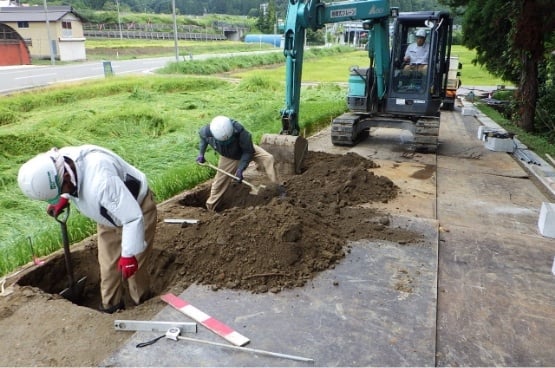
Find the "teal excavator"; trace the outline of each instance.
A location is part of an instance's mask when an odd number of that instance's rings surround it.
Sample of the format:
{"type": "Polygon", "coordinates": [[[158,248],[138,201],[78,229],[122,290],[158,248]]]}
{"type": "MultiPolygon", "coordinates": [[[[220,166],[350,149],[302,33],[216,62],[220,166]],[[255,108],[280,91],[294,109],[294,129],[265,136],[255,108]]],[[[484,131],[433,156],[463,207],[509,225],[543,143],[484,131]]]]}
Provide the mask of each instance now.
{"type": "Polygon", "coordinates": [[[282,171],[299,173],[300,165],[308,146],[305,139],[300,136],[299,115],[303,60],[306,29],[318,30],[332,23],[361,21],[363,30],[368,32],[367,48],[369,60],[368,67],[350,67],[348,82],[347,112],[333,119],[331,129],[331,140],[334,145],[352,146],[368,136],[371,128],[378,127],[405,129],[410,130],[414,137],[413,143],[415,150],[433,152],[437,151],[438,141],[440,109],[446,91],[449,66],[453,22],[448,11],[399,12],[398,8],[390,7],[389,0],[346,1],[326,3],[319,0],[289,0],[284,33],[284,53],[286,60],[286,80],[285,107],[280,111],[282,126],[281,134],[264,134],[261,145],[273,153],[277,162],[283,162],[292,169],[282,171]],[[427,61],[417,65],[405,59],[406,48],[415,41],[417,33],[420,37],[425,32],[425,45],[428,49],[427,61]]]}

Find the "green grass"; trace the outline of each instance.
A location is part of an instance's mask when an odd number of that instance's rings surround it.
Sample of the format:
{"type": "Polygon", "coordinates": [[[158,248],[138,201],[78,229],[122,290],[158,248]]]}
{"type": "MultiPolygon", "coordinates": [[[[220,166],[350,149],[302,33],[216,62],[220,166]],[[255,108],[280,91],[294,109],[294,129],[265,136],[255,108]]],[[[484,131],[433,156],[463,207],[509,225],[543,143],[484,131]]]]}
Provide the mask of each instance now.
{"type": "MultiPolygon", "coordinates": [[[[86,52],[88,61],[98,60],[131,59],[172,56],[175,55],[175,45],[173,40],[110,39],[87,39],[86,44],[86,52]]],[[[276,48],[271,45],[265,44],[246,43],[237,41],[190,41],[178,40],[178,54],[187,60],[191,54],[193,56],[201,54],[209,54],[233,52],[240,52],[264,50],[271,50],[276,48]]]]}
{"type": "MultiPolygon", "coordinates": [[[[303,82],[323,82],[346,83],[348,80],[350,66],[354,66],[367,67],[369,63],[368,55],[366,51],[357,50],[340,56],[334,55],[320,57],[315,60],[310,60],[304,65],[303,72],[303,82]]],[[[462,85],[468,88],[476,86],[493,86],[502,85],[511,86],[511,84],[499,78],[493,77],[485,68],[472,64],[475,53],[461,46],[452,46],[452,56],[458,56],[460,61],[463,65],[461,72],[462,85]]],[[[232,73],[232,76],[240,77],[254,73],[261,75],[276,81],[283,80],[285,73],[285,65],[279,65],[274,68],[255,71],[240,71],[232,73]]]]}
{"type": "Polygon", "coordinates": [[[451,51],[451,55],[459,57],[459,62],[463,64],[461,71],[461,77],[462,86],[466,88],[471,88],[477,86],[495,86],[499,85],[512,86],[512,84],[499,78],[494,77],[482,66],[472,64],[472,61],[475,57],[475,51],[471,50],[459,45],[453,45],[451,51]]]}

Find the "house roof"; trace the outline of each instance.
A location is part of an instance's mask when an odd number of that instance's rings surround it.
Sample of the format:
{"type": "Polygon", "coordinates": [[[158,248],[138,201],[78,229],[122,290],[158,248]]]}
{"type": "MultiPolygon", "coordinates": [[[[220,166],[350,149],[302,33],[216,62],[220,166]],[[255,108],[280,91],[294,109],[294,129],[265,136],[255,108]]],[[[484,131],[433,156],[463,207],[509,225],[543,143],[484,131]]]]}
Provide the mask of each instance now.
{"type": "MultiPolygon", "coordinates": [[[[26,6],[24,7],[0,7],[0,22],[16,22],[20,21],[35,22],[46,22],[46,14],[44,6],[26,6]]],[[[51,21],[57,21],[64,17],[66,14],[71,13],[80,18],[80,16],[74,12],[71,6],[47,6],[48,20],[51,21]]]]}

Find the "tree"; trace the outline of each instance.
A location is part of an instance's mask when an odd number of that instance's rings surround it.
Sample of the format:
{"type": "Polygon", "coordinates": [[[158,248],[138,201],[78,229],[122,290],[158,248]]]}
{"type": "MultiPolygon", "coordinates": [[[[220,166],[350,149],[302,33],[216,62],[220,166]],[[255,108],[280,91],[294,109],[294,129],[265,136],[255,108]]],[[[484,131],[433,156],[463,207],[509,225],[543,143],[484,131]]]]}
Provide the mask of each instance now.
{"type": "Polygon", "coordinates": [[[529,132],[534,129],[534,124],[539,85],[538,83],[539,77],[538,72],[539,64],[545,62],[545,45],[555,28],[554,22],[555,18],[553,14],[553,5],[551,0],[521,0],[520,12],[516,18],[516,31],[514,35],[514,47],[520,57],[521,71],[519,84],[518,97],[520,109],[520,113],[522,117],[520,126],[529,132]]]}
{"type": "Polygon", "coordinates": [[[441,2],[464,11],[463,20],[463,45],[476,50],[477,55],[476,62],[485,66],[489,72],[506,80],[514,82],[518,86],[516,100],[519,109],[516,123],[526,131],[533,131],[540,80],[538,73],[540,65],[547,62],[545,45],[555,30],[555,18],[552,8],[552,0],[441,0],[441,2]]]}
{"type": "Polygon", "coordinates": [[[259,30],[263,33],[274,33],[274,26],[277,22],[276,11],[274,0],[270,0],[263,9],[261,9],[256,25],[259,30]]]}

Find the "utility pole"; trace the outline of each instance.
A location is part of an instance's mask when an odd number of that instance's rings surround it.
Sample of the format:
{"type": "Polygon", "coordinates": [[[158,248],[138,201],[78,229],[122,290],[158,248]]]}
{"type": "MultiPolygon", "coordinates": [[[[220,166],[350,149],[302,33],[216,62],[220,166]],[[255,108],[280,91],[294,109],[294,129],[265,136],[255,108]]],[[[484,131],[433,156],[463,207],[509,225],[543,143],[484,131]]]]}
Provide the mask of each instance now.
{"type": "Polygon", "coordinates": [[[123,38],[122,29],[120,13],[119,2],[119,0],[116,0],[117,11],[118,19],[118,25],[119,29],[120,39],[121,41],[123,38]]]}
{"type": "Polygon", "coordinates": [[[173,19],[174,39],[174,45],[176,62],[179,62],[178,41],[177,28],[176,12],[176,9],[175,0],[172,0],[172,11],[173,19]]]}
{"type": "Polygon", "coordinates": [[[45,19],[46,19],[47,34],[49,47],[51,64],[55,66],[54,46],[52,42],[51,32],[50,27],[49,16],[48,18],[47,2],[48,1],[44,0],[45,19]]]}

